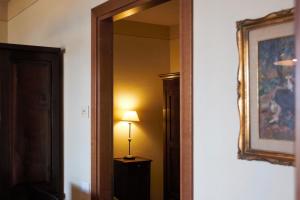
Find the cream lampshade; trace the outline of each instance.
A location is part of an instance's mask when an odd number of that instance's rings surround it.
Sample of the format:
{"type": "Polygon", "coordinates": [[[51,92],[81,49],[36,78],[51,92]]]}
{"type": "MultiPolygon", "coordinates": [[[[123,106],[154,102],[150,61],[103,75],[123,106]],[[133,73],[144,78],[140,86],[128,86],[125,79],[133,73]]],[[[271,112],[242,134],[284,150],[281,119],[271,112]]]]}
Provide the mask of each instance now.
{"type": "Polygon", "coordinates": [[[138,115],[136,111],[126,111],[123,116],[122,119],[122,121],[131,122],[138,122],[140,121],[138,115]]]}
{"type": "Polygon", "coordinates": [[[128,155],[125,156],[124,159],[134,160],[136,158],[132,155],[131,154],[131,143],[132,139],[131,132],[131,128],[132,122],[136,122],[140,121],[138,115],[136,111],[126,111],[123,116],[122,119],[122,121],[124,121],[128,122],[129,128],[129,135],[128,139],[129,145],[129,151],[128,155]]]}

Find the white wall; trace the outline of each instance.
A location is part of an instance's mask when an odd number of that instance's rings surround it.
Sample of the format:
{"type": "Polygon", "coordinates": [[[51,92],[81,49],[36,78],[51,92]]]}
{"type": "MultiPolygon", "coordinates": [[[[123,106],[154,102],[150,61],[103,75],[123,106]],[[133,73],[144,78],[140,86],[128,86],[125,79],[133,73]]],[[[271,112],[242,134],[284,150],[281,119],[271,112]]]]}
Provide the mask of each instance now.
{"type": "MultiPolygon", "coordinates": [[[[250,162],[237,160],[237,143],[239,127],[238,115],[236,103],[236,78],[238,61],[235,34],[235,21],[246,18],[255,18],[276,10],[293,6],[292,0],[207,0],[195,0],[195,18],[194,22],[195,28],[195,60],[194,64],[195,76],[194,80],[195,98],[195,200],[294,200],[294,178],[293,168],[277,166],[262,162],[250,162]]],[[[9,42],[18,43],[62,47],[66,48],[64,84],[65,94],[65,180],[67,199],[71,199],[69,189],[71,184],[77,184],[81,181],[90,182],[90,120],[80,117],[80,106],[90,104],[90,9],[105,0],[40,0],[32,6],[10,21],[8,27],[9,34],[8,38],[9,42]]]]}
{"type": "Polygon", "coordinates": [[[250,161],[242,161],[237,159],[237,146],[239,127],[239,122],[237,106],[237,92],[236,94],[237,80],[238,54],[236,43],[235,29],[235,22],[247,18],[254,18],[261,17],[271,12],[276,11],[293,6],[293,0],[288,0],[284,1],[280,0],[228,0],[224,1],[216,0],[194,0],[195,7],[194,14],[195,21],[194,26],[195,51],[194,58],[194,99],[195,105],[194,122],[195,134],[194,138],[195,180],[195,200],[294,200],[294,169],[290,167],[277,166],[264,162],[250,161]]]}

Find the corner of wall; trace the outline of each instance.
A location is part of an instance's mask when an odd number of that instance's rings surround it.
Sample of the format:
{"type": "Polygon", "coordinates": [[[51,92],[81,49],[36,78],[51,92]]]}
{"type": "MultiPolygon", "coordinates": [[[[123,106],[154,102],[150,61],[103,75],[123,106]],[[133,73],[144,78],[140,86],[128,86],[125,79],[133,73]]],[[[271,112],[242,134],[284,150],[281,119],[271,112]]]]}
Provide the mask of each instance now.
{"type": "Polygon", "coordinates": [[[8,36],[8,26],[7,17],[8,3],[4,1],[5,2],[0,2],[0,42],[4,43],[7,42],[8,36]]]}
{"type": "Polygon", "coordinates": [[[7,9],[7,17],[8,21],[12,19],[17,16],[25,10],[38,1],[39,0],[21,0],[23,1],[17,0],[11,0],[6,4],[8,4],[7,9]]]}

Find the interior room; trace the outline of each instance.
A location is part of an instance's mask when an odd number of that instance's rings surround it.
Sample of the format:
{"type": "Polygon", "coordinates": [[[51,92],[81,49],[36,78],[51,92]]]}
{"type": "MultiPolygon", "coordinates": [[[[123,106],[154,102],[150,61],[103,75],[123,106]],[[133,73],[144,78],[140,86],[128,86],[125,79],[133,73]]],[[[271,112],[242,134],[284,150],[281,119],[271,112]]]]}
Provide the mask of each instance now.
{"type": "Polygon", "coordinates": [[[115,197],[119,199],[150,199],[155,200],[170,199],[170,195],[175,199],[179,198],[179,182],[173,180],[174,184],[168,184],[164,182],[164,177],[167,177],[167,173],[172,173],[171,177],[179,179],[180,174],[179,169],[179,127],[174,127],[172,131],[166,131],[171,129],[167,123],[167,113],[175,112],[171,120],[179,121],[179,104],[175,105],[171,108],[165,102],[170,98],[175,98],[171,103],[179,102],[179,8],[179,1],[174,0],[167,3],[148,9],[126,18],[114,22],[114,142],[114,158],[118,158],[115,162],[114,170],[115,182],[115,197]],[[124,165],[126,161],[138,164],[149,161],[150,169],[148,173],[142,174],[142,176],[150,176],[149,180],[150,184],[140,182],[141,190],[150,190],[149,194],[138,197],[136,193],[140,189],[126,181],[126,185],[122,185],[120,179],[125,179],[124,172],[117,173],[122,170],[116,167],[120,163],[120,168],[124,165]],[[131,125],[131,139],[130,146],[131,154],[137,158],[130,161],[130,158],[121,159],[128,154],[128,125],[124,120],[124,114],[126,115],[129,111],[135,111],[138,116],[137,122],[133,121],[131,125]],[[178,137],[177,149],[170,147],[167,136],[171,132],[178,137]],[[172,95],[166,84],[172,84],[172,80],[176,82],[173,90],[177,91],[177,96],[172,95]],[[166,161],[169,157],[170,151],[175,153],[175,159],[172,164],[166,161]],[[174,194],[170,194],[166,188],[177,187],[174,194]],[[135,196],[128,196],[132,187],[136,188],[133,192],[135,196]],[[139,158],[143,160],[138,163],[139,158]]]}
{"type": "Polygon", "coordinates": [[[300,2],[291,0],[229,0],[223,1],[209,0],[0,0],[0,200],[111,200],[120,200],[120,188],[126,192],[147,195],[141,199],[160,200],[172,199],[166,197],[166,180],[177,184],[173,191],[179,191],[180,198],[173,199],[192,200],[300,200],[300,129],[299,125],[300,91],[299,49],[300,45],[300,2]],[[179,131],[179,165],[180,177],[171,176],[167,180],[165,170],[165,150],[167,125],[166,89],[170,89],[168,81],[175,79],[180,88],[179,99],[179,118],[173,131],[179,131]],[[137,163],[135,172],[146,173],[135,180],[136,174],[130,174],[126,180],[135,181],[136,186],[128,189],[117,185],[130,185],[115,179],[128,173],[115,168],[125,156],[130,166],[137,163]],[[146,185],[145,190],[139,189],[146,185]]]}

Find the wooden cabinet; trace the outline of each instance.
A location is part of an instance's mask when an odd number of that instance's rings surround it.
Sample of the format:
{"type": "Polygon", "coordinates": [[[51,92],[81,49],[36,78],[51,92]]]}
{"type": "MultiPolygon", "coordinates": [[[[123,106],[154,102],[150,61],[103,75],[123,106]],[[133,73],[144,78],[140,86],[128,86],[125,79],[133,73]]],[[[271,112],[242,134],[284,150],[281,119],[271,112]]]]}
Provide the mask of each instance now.
{"type": "Polygon", "coordinates": [[[165,137],[164,160],[164,200],[180,200],[180,84],[179,73],[173,73],[171,74],[165,74],[160,76],[163,80],[164,104],[163,112],[164,114],[164,129],[165,137]]]}
{"type": "Polygon", "coordinates": [[[150,180],[151,160],[137,157],[135,160],[114,159],[114,196],[119,200],[150,200],[150,180]]]}
{"type": "Polygon", "coordinates": [[[0,152],[0,196],[8,195],[16,188],[27,188],[32,187],[40,189],[60,199],[63,199],[63,143],[62,120],[62,54],[60,49],[54,48],[37,47],[18,45],[0,44],[0,152]]]}

